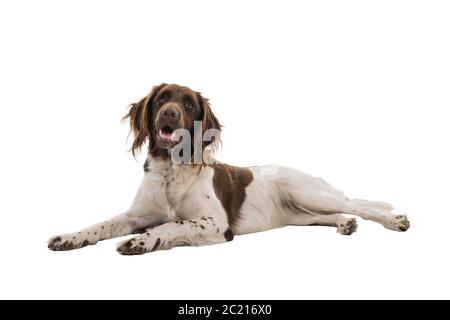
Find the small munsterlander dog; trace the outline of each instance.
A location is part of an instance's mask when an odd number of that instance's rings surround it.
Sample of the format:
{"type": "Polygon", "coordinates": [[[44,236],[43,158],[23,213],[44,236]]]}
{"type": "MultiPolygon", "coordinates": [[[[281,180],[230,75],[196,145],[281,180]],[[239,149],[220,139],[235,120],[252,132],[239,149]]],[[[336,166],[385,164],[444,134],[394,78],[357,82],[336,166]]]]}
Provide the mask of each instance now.
{"type": "Polygon", "coordinates": [[[173,84],[162,84],[155,87],[145,98],[131,105],[128,114],[123,118],[129,121],[134,139],[132,146],[133,155],[148,139],[148,156],[144,165],[144,176],[140,187],[130,208],[120,215],[77,232],[59,235],[51,238],[48,245],[49,249],[59,251],[76,249],[95,244],[99,241],[134,234],[139,235],[118,244],[117,250],[120,254],[133,255],[172,248],[176,246],[197,246],[231,241],[235,235],[257,232],[290,225],[319,225],[336,227],[339,234],[350,235],[357,229],[356,220],[342,214],[350,214],[374,221],[393,231],[405,231],[410,227],[406,215],[394,215],[392,206],[387,203],[348,198],[341,192],[320,178],[308,175],[294,169],[275,166],[242,168],[214,162],[213,153],[218,144],[221,125],[212,112],[207,99],[189,88],[173,84]]]}

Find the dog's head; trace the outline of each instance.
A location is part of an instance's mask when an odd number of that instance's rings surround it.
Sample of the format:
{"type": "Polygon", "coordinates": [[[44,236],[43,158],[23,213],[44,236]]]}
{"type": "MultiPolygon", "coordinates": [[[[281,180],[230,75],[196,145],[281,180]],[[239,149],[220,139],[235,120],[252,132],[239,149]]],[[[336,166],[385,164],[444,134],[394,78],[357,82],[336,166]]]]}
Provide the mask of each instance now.
{"type": "MultiPolygon", "coordinates": [[[[199,93],[186,87],[173,84],[163,84],[155,86],[149,94],[138,102],[130,105],[130,109],[124,120],[130,120],[130,132],[134,135],[134,140],[131,148],[133,155],[139,150],[148,138],[149,141],[149,152],[154,155],[166,154],[160,150],[173,148],[177,144],[181,142],[183,138],[176,135],[174,131],[178,129],[183,129],[188,130],[192,138],[194,135],[194,121],[201,121],[203,134],[206,130],[213,129],[220,130],[221,126],[219,122],[212,112],[208,100],[199,93]]],[[[210,142],[201,143],[204,149],[210,142]]]]}

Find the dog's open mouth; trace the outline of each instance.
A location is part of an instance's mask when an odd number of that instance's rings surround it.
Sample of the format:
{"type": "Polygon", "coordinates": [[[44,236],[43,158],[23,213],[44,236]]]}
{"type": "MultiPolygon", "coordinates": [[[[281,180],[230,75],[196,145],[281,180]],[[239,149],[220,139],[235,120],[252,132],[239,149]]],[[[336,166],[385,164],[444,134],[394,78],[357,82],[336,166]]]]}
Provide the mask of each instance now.
{"type": "Polygon", "coordinates": [[[159,130],[158,131],[157,136],[158,134],[158,139],[165,141],[172,142],[178,142],[179,138],[180,137],[175,134],[175,130],[169,126],[167,125],[165,126],[164,126],[159,130]]]}

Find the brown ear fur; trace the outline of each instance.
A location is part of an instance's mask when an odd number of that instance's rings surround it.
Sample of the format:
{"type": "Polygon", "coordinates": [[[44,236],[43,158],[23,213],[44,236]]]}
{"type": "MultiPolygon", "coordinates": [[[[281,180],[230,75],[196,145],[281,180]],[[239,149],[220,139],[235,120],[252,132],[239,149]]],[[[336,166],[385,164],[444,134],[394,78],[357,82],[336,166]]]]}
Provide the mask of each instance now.
{"type": "MultiPolygon", "coordinates": [[[[216,129],[220,131],[222,127],[218,120],[213,113],[210,107],[210,106],[209,102],[207,98],[202,97],[200,93],[198,93],[199,99],[200,102],[203,109],[202,128],[203,135],[208,129],[216,129]]],[[[207,141],[204,145],[205,147],[214,141],[207,141]]]]}
{"type": "Polygon", "coordinates": [[[165,84],[164,83],[158,86],[154,86],[151,92],[137,103],[133,103],[129,105],[129,111],[122,119],[123,122],[129,120],[130,124],[130,133],[133,137],[133,141],[131,149],[133,156],[140,151],[143,144],[145,143],[146,139],[150,139],[150,149],[154,143],[153,133],[153,123],[152,119],[148,119],[149,115],[151,118],[152,105],[154,97],[165,84]]]}

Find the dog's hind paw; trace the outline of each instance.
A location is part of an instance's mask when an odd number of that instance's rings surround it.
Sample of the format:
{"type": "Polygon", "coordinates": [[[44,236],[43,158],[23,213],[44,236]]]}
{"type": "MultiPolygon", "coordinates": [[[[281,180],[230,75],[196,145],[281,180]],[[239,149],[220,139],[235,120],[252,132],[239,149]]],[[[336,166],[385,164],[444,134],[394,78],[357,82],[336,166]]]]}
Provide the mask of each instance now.
{"type": "Polygon", "coordinates": [[[346,221],[347,222],[342,222],[337,225],[337,232],[343,235],[350,235],[357,230],[357,222],[355,218],[351,218],[346,221]]]}
{"type": "Polygon", "coordinates": [[[406,215],[396,215],[390,219],[385,223],[383,223],[384,227],[391,230],[397,231],[404,232],[408,230],[410,226],[410,223],[406,215]]]}

